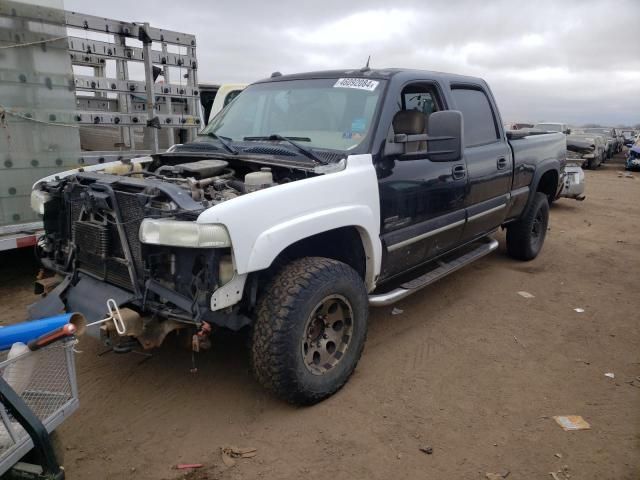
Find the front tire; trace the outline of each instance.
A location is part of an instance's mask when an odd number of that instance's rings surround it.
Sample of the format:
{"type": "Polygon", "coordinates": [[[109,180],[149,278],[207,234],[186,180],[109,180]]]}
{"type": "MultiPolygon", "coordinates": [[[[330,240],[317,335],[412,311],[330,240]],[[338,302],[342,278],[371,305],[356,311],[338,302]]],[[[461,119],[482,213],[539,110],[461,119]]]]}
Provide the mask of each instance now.
{"type": "Polygon", "coordinates": [[[354,370],[361,355],[366,338],[368,318],[368,297],[363,281],[353,268],[339,261],[320,257],[307,257],[290,262],[276,274],[260,297],[257,307],[257,316],[253,330],[251,356],[254,373],[261,384],[280,398],[294,404],[305,405],[316,403],[330,396],[344,385],[354,370]]]}
{"type": "Polygon", "coordinates": [[[510,256],[519,260],[528,261],[536,258],[542,248],[546,235],[548,225],[549,209],[548,201],[546,195],[540,192],[536,192],[534,197],[527,209],[523,214],[520,220],[511,224],[507,228],[507,251],[510,256]]]}

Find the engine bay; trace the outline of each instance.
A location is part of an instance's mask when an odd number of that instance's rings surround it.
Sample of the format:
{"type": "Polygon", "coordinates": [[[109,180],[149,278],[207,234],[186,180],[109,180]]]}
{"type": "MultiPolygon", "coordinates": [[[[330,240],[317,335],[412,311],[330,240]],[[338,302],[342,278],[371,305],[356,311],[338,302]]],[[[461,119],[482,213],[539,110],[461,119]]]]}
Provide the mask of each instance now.
{"type": "Polygon", "coordinates": [[[191,154],[173,153],[169,152],[154,157],[152,161],[140,168],[135,164],[124,164],[114,168],[106,168],[103,173],[120,175],[149,180],[167,182],[188,193],[192,200],[201,204],[204,209],[246,194],[309,176],[309,172],[300,169],[266,166],[260,163],[247,162],[242,160],[230,161],[225,159],[206,157],[191,154]]]}
{"type": "Polygon", "coordinates": [[[115,163],[81,169],[66,176],[55,176],[40,183],[34,191],[36,203],[40,205],[45,232],[38,242],[36,251],[45,269],[70,280],[70,285],[60,297],[66,309],[81,311],[89,318],[101,318],[104,302],[98,292],[109,292],[110,298],[122,297],[124,303],[141,315],[150,315],[198,325],[204,320],[227,326],[231,320],[237,329],[247,322],[239,316],[215,314],[209,307],[212,292],[229,281],[233,274],[230,248],[185,248],[191,245],[151,245],[140,242],[139,231],[144,219],[155,219],[193,222],[206,209],[246,194],[316,175],[311,169],[268,162],[211,155],[201,152],[167,152],[135,161],[115,163]]]}

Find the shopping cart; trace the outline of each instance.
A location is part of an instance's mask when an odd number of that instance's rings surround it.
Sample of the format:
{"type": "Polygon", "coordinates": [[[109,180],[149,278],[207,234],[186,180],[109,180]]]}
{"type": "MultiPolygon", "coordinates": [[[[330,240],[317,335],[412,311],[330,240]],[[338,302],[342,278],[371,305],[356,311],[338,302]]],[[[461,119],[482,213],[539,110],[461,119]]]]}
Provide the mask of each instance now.
{"type": "Polygon", "coordinates": [[[28,348],[22,343],[23,351],[13,350],[0,352],[0,476],[9,470],[23,457],[33,449],[41,468],[41,477],[49,479],[64,479],[64,474],[54,453],[49,436],[79,405],[73,349],[75,342],[74,337],[58,337],[35,345],[30,342],[28,348]]]}

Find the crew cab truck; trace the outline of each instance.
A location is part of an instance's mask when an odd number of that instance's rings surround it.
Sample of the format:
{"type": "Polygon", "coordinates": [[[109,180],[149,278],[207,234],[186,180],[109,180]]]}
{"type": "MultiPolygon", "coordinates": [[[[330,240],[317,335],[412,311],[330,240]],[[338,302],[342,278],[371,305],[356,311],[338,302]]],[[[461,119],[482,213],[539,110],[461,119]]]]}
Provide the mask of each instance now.
{"type": "Polygon", "coordinates": [[[395,69],[375,70],[361,69],[272,76],[249,86],[213,120],[193,143],[173,146],[168,152],[121,163],[89,167],[43,179],[33,188],[33,207],[43,212],[46,231],[37,248],[43,264],[58,275],[59,285],[31,309],[41,315],[48,309],[77,311],[94,321],[105,317],[107,299],[120,307],[119,322],[106,321],[99,329],[104,340],[116,350],[158,347],[170,331],[186,332],[195,351],[207,346],[207,336],[219,328],[250,328],[252,366],[258,380],[278,396],[297,405],[315,403],[338,391],[355,369],[365,343],[369,307],[391,304],[496,249],[498,243],[489,235],[505,227],[508,254],[525,262],[539,255],[547,231],[549,203],[561,189],[566,143],[563,133],[508,137],[489,86],[481,79],[435,72],[395,69]]]}

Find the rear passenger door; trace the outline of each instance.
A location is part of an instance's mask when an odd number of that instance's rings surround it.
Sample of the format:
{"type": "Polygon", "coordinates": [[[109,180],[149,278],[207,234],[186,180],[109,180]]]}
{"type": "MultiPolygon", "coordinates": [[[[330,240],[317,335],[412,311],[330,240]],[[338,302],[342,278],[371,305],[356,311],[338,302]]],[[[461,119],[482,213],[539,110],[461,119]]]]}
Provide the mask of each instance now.
{"type": "Polygon", "coordinates": [[[464,156],[468,177],[468,192],[465,198],[465,205],[467,220],[463,233],[463,241],[469,241],[498,227],[504,221],[512,181],[513,161],[510,147],[503,137],[499,124],[499,118],[492,98],[482,85],[452,85],[453,108],[462,112],[463,116],[464,146],[464,156]]]}

